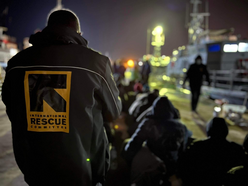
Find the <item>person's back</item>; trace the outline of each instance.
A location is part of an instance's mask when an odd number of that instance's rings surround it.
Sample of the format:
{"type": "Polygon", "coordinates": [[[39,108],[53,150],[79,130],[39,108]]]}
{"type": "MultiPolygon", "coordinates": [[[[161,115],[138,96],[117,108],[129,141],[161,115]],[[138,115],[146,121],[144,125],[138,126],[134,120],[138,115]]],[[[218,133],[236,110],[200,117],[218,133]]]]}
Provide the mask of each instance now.
{"type": "Polygon", "coordinates": [[[232,167],[241,163],[242,153],[242,148],[237,144],[232,142],[228,142],[225,138],[228,133],[228,129],[225,122],[223,118],[215,118],[207,125],[210,126],[207,130],[209,138],[205,140],[197,140],[193,142],[179,160],[179,174],[183,181],[184,185],[197,186],[203,186],[214,185],[212,186],[222,185],[225,178],[225,173],[232,167]]]}
{"type": "Polygon", "coordinates": [[[121,104],[118,98],[118,91],[111,76],[111,67],[108,58],[97,53],[87,47],[87,41],[69,25],[53,24],[52,22],[60,17],[67,16],[69,11],[63,10],[51,14],[48,21],[48,25],[42,32],[31,36],[30,41],[33,46],[19,53],[8,62],[7,73],[3,87],[2,97],[7,109],[7,113],[12,124],[13,140],[13,144],[15,156],[18,166],[24,174],[26,182],[31,185],[94,185],[98,182],[104,182],[105,175],[108,168],[108,142],[104,132],[103,121],[111,121],[119,115],[121,108],[121,104]]]}

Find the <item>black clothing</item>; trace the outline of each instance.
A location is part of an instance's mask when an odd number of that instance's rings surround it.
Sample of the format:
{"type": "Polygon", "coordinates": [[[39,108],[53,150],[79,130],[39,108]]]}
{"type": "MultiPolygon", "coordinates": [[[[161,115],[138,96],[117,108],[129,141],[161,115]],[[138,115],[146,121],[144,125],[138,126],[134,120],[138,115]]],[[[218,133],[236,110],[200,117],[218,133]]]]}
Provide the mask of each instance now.
{"type": "Polygon", "coordinates": [[[174,118],[173,120],[175,109],[167,97],[159,97],[154,101],[152,115],[151,115],[142,121],[132,136],[130,141],[126,145],[123,154],[124,158],[129,162],[131,162],[136,154],[140,149],[145,141],[148,148],[165,163],[168,172],[166,173],[171,176],[175,171],[175,167],[178,156],[178,152],[184,148],[184,138],[186,131],[186,127],[176,120],[174,118]]]}
{"type": "Polygon", "coordinates": [[[182,179],[184,186],[221,186],[224,182],[227,171],[232,167],[241,165],[243,161],[244,155],[243,151],[241,146],[235,143],[230,142],[225,139],[228,133],[228,127],[223,118],[213,118],[207,125],[207,133],[209,137],[208,139],[195,141],[187,148],[186,152],[179,157],[178,164],[178,174],[182,179]]]}
{"type": "Polygon", "coordinates": [[[189,82],[192,96],[191,99],[191,105],[192,111],[196,111],[197,104],[199,99],[200,93],[201,88],[203,80],[203,76],[205,76],[207,82],[210,84],[209,75],[208,71],[207,70],[206,65],[201,64],[199,65],[198,65],[195,63],[191,65],[190,66],[187,72],[185,77],[183,85],[184,83],[185,85],[186,80],[189,79],[189,82]]]}
{"type": "Polygon", "coordinates": [[[83,185],[88,186],[95,185],[99,182],[104,183],[105,176],[109,165],[109,152],[108,141],[105,134],[103,125],[104,121],[110,122],[119,116],[121,109],[121,103],[117,96],[119,94],[112,76],[110,62],[108,58],[88,48],[86,40],[76,33],[73,29],[65,27],[46,27],[43,31],[30,37],[30,41],[34,46],[20,52],[9,61],[5,80],[3,86],[2,95],[2,99],[6,106],[7,113],[12,125],[13,141],[13,145],[16,161],[24,176],[27,183],[31,185],[58,185],[62,186],[75,185],[83,185]]]}

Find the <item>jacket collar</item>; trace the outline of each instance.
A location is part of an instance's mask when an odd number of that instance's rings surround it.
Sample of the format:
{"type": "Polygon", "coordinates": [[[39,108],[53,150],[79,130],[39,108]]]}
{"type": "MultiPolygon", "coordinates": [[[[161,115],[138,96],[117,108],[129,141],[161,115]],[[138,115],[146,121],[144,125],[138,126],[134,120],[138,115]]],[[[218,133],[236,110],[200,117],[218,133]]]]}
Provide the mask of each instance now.
{"type": "Polygon", "coordinates": [[[67,27],[52,27],[51,26],[44,28],[42,31],[30,36],[30,38],[29,42],[35,46],[36,45],[41,45],[60,44],[78,44],[87,47],[88,41],[81,36],[77,33],[71,28],[67,27]]]}

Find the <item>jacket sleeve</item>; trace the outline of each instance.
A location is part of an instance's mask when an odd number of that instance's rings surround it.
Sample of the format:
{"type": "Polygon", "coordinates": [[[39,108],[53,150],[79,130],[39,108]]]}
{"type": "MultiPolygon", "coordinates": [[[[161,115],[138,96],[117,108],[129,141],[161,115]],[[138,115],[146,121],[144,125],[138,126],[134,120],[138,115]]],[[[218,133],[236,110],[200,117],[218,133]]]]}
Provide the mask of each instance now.
{"type": "Polygon", "coordinates": [[[106,65],[106,69],[102,84],[102,98],[104,103],[103,108],[103,114],[104,120],[110,122],[114,120],[120,115],[122,108],[121,99],[119,96],[119,91],[116,86],[112,72],[109,59],[108,60],[106,65]]]}
{"type": "Polygon", "coordinates": [[[6,73],[5,79],[3,84],[2,87],[2,100],[6,107],[6,112],[10,120],[12,118],[11,115],[11,98],[10,85],[10,81],[8,75],[8,73],[6,73]]]}
{"type": "Polygon", "coordinates": [[[151,121],[147,120],[143,120],[139,125],[134,133],[131,138],[125,146],[122,152],[122,157],[130,164],[135,156],[141,148],[143,144],[145,141],[150,139],[151,138],[156,138],[152,135],[155,134],[155,133],[152,127],[151,128],[152,124],[151,121]]]}

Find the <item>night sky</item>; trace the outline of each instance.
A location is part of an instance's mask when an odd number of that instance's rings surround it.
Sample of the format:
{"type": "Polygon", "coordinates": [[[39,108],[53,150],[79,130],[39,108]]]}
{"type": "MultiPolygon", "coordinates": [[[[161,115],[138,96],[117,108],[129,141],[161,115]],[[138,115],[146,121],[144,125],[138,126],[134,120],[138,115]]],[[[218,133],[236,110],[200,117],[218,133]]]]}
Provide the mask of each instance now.
{"type": "MultiPolygon", "coordinates": [[[[165,30],[165,44],[162,48],[162,54],[171,55],[172,50],[179,46],[187,44],[187,31],[185,27],[185,19],[186,3],[190,0],[62,0],[63,7],[70,9],[76,13],[80,20],[83,35],[89,42],[90,47],[104,54],[108,52],[113,60],[121,57],[134,58],[141,58],[146,52],[146,38],[147,28],[153,28],[158,25],[162,25],[165,30]]],[[[9,6],[9,11],[6,23],[9,29],[7,34],[16,37],[19,44],[21,44],[24,37],[29,37],[37,29],[41,29],[45,28],[47,16],[51,9],[56,6],[56,0],[0,0],[0,14],[6,6],[9,6]]],[[[242,38],[248,38],[248,0],[209,0],[209,9],[210,13],[209,24],[210,29],[235,28],[235,34],[240,34],[242,38]]]]}

